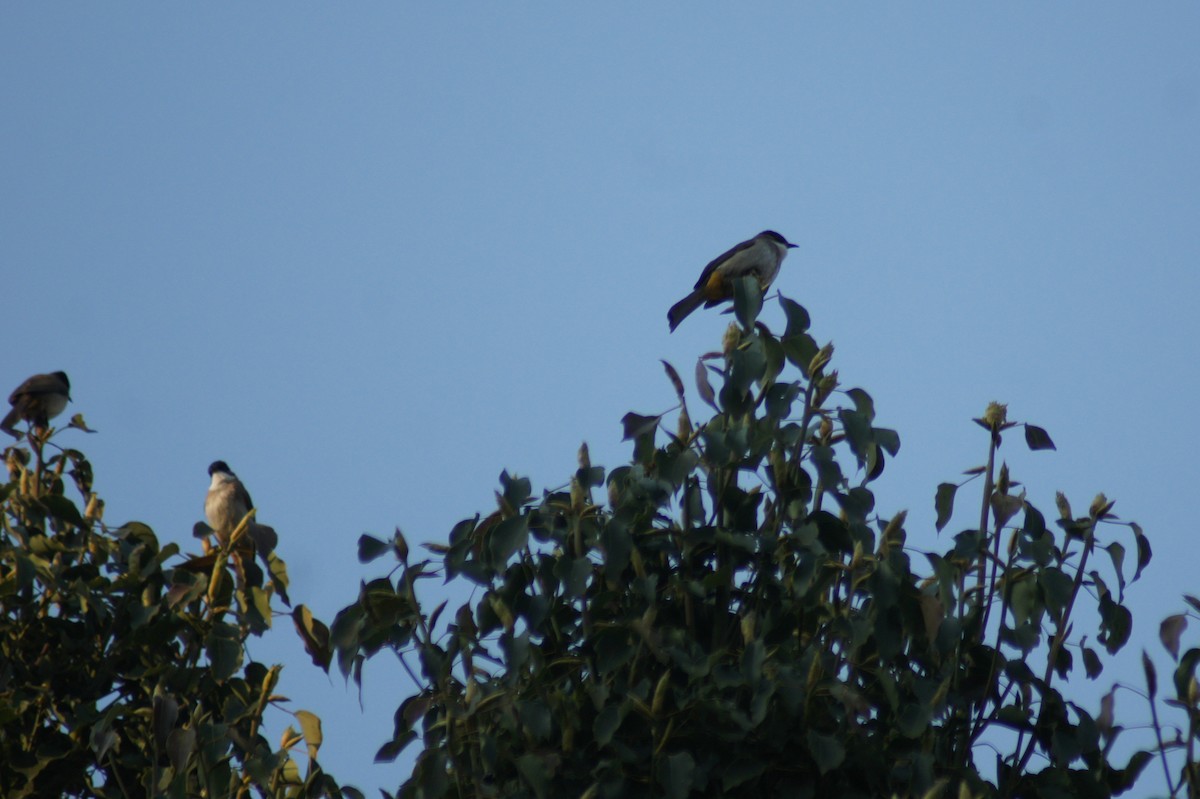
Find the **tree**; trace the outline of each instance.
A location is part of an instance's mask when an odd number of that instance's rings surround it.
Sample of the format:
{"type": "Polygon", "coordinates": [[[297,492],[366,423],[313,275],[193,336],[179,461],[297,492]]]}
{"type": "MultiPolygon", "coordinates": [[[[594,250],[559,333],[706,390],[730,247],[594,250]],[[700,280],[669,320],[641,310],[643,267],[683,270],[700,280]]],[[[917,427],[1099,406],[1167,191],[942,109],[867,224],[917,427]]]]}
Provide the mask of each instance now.
{"type": "MultiPolygon", "coordinates": [[[[1095,702],[1066,687],[1069,679],[1097,680],[1134,629],[1123,595],[1152,559],[1148,539],[1137,524],[1118,520],[1102,494],[1081,515],[1059,494],[1053,523],[1027,498],[999,451],[1019,433],[1032,452],[1055,447],[1045,429],[1008,420],[1006,407],[993,402],[976,421],[986,435],[985,464],[935,492],[938,531],[948,526],[966,483],[981,485],[977,524],[948,537],[944,552],[917,552],[907,544],[905,513],[881,515],[870,488],[900,451],[899,434],[878,425],[869,393],[839,387],[830,346],[819,347],[802,306],[780,297],[786,328],[778,335],[757,319],[763,302],[756,281],[740,282],[722,349],[697,360],[694,394],[712,413],[696,425],[680,373],[663,363],[679,403],[667,413],[624,417],[631,462],[610,471],[592,464],[586,445],[565,487],[535,495],[530,479],[502,473],[495,511],[465,519],[418,558],[402,534],[359,539],[360,561],[394,560],[387,574],[361,584],[358,597],[327,627],[300,604],[289,614],[315,665],[361,682],[369,658],[394,653],[419,686],[396,710],[394,735],[378,749],[382,761],[421,741],[414,771],[397,793],[405,797],[848,796],[1109,797],[1129,789],[1157,757],[1171,795],[1200,796],[1196,746],[1200,739],[1200,648],[1183,648],[1183,634],[1200,601],[1161,622],[1158,637],[1175,664],[1171,692],[1160,692],[1155,662],[1143,654],[1153,745],[1118,757],[1114,746],[1124,731],[1114,714],[1115,686],[1095,702]],[[472,587],[471,601],[425,609],[418,585],[436,576],[472,587]],[[1173,728],[1159,718],[1160,707],[1183,719],[1173,728]]],[[[249,513],[225,543],[188,558],[137,521],[108,528],[87,459],[46,429],[5,450],[9,480],[0,490],[0,789],[6,796],[363,796],[325,773],[316,760],[323,734],[316,715],[286,708],[276,691],[280,669],[247,659],[245,642],[268,631],[291,587],[272,532],[249,513]],[[295,717],[277,748],[264,739],[262,722],[270,707],[295,717]],[[292,754],[303,743],[307,765],[292,754]]]]}
{"type": "MultiPolygon", "coordinates": [[[[364,535],[359,559],[394,558],[392,572],[363,584],[357,599],[338,614],[329,631],[332,650],[343,673],[362,681],[365,661],[385,650],[398,656],[420,687],[397,708],[394,736],[378,753],[386,761],[420,738],[424,741],[413,774],[397,792],[403,797],[860,796],[1111,796],[1131,787],[1153,755],[1146,750],[1114,763],[1111,693],[1096,707],[1084,707],[1061,690],[1071,676],[1097,679],[1106,656],[1125,646],[1133,623],[1122,596],[1150,560],[1150,545],[1138,525],[1119,522],[1102,494],[1079,516],[1060,494],[1053,525],[1029,500],[998,455],[1002,442],[1021,431],[1030,450],[1054,448],[1046,430],[1009,421],[1005,407],[994,402],[977,421],[987,435],[986,465],[967,473],[982,484],[978,526],[955,534],[941,553],[916,553],[906,546],[905,515],[880,516],[870,487],[900,448],[898,433],[876,425],[873,400],[863,389],[840,390],[830,347],[817,344],[802,306],[780,297],[787,328],[778,335],[757,319],[763,302],[755,280],[740,282],[722,351],[698,359],[694,393],[712,414],[699,425],[678,370],[663,363],[678,398],[677,415],[626,415],[623,427],[633,449],[631,462],[609,472],[592,464],[585,445],[568,487],[534,496],[530,480],[503,473],[495,511],[461,521],[426,557],[416,558],[398,529],[390,541],[364,535]],[[478,598],[454,608],[423,608],[417,584],[435,577],[473,585],[478,598]],[[1090,605],[1098,628],[1083,633],[1090,605]]],[[[947,525],[960,486],[947,483],[936,490],[938,528],[947,525]]]]}
{"type": "MultiPolygon", "coordinates": [[[[299,730],[289,727],[276,750],[259,731],[268,708],[283,704],[275,692],[281,668],[247,660],[244,642],[271,627],[273,597],[287,600],[287,571],[274,549],[274,532],[246,516],[228,544],[199,557],[180,559],[177,544],[162,546],[149,526],[133,521],[111,530],[103,522],[104,503],[93,491],[91,465],[80,450],[58,447],[53,430],[32,432],[24,445],[4,450],[9,479],[0,489],[0,791],[5,796],[149,797],[337,795],[340,786],[316,762],[322,734],[318,717],[304,710],[293,712],[299,730]],[[303,742],[307,749],[305,772],[290,751],[303,742]],[[72,486],[81,498],[83,511],[68,495],[72,486]],[[256,564],[251,531],[264,569],[256,564]]],[[[69,427],[87,430],[78,415],[69,427]]],[[[294,615],[303,620],[308,612],[300,605],[294,615]]]]}

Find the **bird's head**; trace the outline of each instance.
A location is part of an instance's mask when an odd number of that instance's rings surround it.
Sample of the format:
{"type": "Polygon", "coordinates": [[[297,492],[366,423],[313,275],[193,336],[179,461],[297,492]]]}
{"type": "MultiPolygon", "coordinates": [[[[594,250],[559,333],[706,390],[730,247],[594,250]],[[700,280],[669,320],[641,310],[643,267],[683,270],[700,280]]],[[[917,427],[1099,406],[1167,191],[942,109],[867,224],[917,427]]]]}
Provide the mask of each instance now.
{"type": "Polygon", "coordinates": [[[780,234],[772,230],[766,230],[759,234],[758,238],[767,240],[778,245],[781,245],[785,248],[790,249],[798,246],[789,242],[780,234]]]}

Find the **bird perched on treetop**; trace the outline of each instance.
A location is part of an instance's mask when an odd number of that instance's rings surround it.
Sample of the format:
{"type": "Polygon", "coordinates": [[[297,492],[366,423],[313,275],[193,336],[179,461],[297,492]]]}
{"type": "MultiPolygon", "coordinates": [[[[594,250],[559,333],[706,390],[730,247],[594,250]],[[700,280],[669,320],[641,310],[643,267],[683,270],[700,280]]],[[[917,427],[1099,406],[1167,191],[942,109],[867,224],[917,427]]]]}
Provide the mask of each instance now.
{"type": "Polygon", "coordinates": [[[62,413],[70,399],[70,385],[66,372],[59,371],[51,373],[34,375],[26,380],[12,392],[8,400],[12,408],[0,423],[0,429],[16,437],[15,425],[20,420],[26,420],[34,429],[47,429],[50,420],[62,413]]]}
{"type": "MultiPolygon", "coordinates": [[[[217,460],[210,465],[208,472],[212,478],[205,502],[205,515],[209,526],[222,547],[227,546],[234,532],[254,506],[246,488],[224,461],[217,460]]],[[[278,535],[272,527],[251,520],[247,525],[246,534],[234,544],[233,560],[239,573],[249,586],[260,587],[264,585],[264,573],[254,562],[256,554],[268,570],[271,584],[282,600],[290,605],[285,576],[276,575],[273,563],[277,560],[273,554],[278,541],[278,535]]],[[[206,554],[189,560],[183,564],[185,568],[202,571],[212,568],[215,555],[206,545],[206,554]]],[[[210,532],[198,524],[195,536],[203,538],[210,532]]]]}
{"type": "Polygon", "coordinates": [[[210,465],[208,472],[212,479],[205,501],[205,516],[221,545],[228,543],[230,536],[246,515],[253,507],[253,503],[245,487],[224,461],[217,460],[210,465]]]}
{"type": "Polygon", "coordinates": [[[711,307],[723,301],[733,299],[735,279],[753,274],[757,277],[763,289],[767,288],[777,275],[788,249],[796,247],[775,231],[767,230],[746,241],[740,243],[710,262],[703,271],[692,292],[673,306],[667,313],[671,332],[691,313],[702,304],[706,307],[711,307]]]}

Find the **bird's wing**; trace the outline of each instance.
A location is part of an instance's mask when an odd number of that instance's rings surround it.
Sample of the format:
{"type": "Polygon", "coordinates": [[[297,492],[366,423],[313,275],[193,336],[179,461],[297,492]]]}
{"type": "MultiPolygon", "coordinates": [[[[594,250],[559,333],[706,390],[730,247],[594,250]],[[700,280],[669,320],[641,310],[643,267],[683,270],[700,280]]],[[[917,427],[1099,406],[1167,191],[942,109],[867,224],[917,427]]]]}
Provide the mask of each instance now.
{"type": "Polygon", "coordinates": [[[14,404],[21,395],[32,396],[47,394],[66,393],[66,389],[58,378],[50,374],[38,374],[29,378],[14,390],[9,399],[10,404],[14,404]]]}
{"type": "Polygon", "coordinates": [[[249,494],[240,480],[235,479],[233,490],[236,498],[239,500],[244,502],[244,505],[247,511],[254,508],[254,506],[249,494]]]}
{"type": "Polygon", "coordinates": [[[694,288],[699,289],[706,285],[714,271],[723,263],[736,254],[751,247],[754,243],[754,238],[743,242],[736,245],[721,255],[709,262],[703,271],[694,288]]]}

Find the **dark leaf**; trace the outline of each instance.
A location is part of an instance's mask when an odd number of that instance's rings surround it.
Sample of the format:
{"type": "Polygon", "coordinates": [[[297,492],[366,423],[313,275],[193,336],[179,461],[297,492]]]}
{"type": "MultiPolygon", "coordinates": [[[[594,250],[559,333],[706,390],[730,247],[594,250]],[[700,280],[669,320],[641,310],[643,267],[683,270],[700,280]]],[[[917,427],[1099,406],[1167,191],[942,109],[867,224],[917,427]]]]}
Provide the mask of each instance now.
{"type": "Polygon", "coordinates": [[[1188,624],[1186,614],[1177,614],[1168,617],[1161,622],[1159,634],[1161,642],[1174,659],[1178,660],[1181,634],[1186,630],[1188,624]]]}
{"type": "Polygon", "coordinates": [[[874,404],[873,400],[867,392],[860,388],[851,388],[846,391],[846,395],[854,402],[856,410],[861,414],[869,421],[873,421],[875,416],[874,404]]]}
{"type": "Polygon", "coordinates": [[[205,647],[213,676],[219,683],[234,675],[241,664],[242,656],[241,642],[237,628],[225,623],[215,624],[205,640],[205,647]]]}
{"type": "Polygon", "coordinates": [[[409,547],[405,538],[399,527],[396,527],[392,543],[393,548],[399,561],[407,565],[409,553],[409,547]]]}
{"type": "Polygon", "coordinates": [[[492,564],[498,568],[504,565],[512,555],[525,546],[528,540],[528,516],[521,515],[511,517],[502,521],[491,531],[488,544],[492,564]]]}
{"type": "Polygon", "coordinates": [[[303,643],[306,651],[316,666],[328,671],[331,658],[331,652],[329,644],[330,635],[328,627],[313,616],[307,607],[302,604],[293,609],[292,616],[295,628],[303,643]]]}
{"type": "Polygon", "coordinates": [[[1144,534],[1140,526],[1136,523],[1131,523],[1130,526],[1134,534],[1138,553],[1137,568],[1133,579],[1137,580],[1145,567],[1150,561],[1152,557],[1152,550],[1148,539],[1144,534]]]}
{"type": "Polygon", "coordinates": [[[1142,652],[1142,663],[1147,685],[1148,696],[1152,702],[1155,698],[1157,693],[1157,680],[1155,668],[1152,662],[1145,651],[1142,652]]]}
{"type": "Polygon", "coordinates": [[[808,329],[811,323],[809,314],[803,307],[794,301],[780,295],[779,302],[785,313],[787,321],[784,338],[790,338],[805,333],[808,329]]]}
{"type": "Polygon", "coordinates": [[[664,795],[670,799],[686,799],[691,792],[695,763],[691,754],[685,751],[672,754],[660,760],[658,770],[658,780],[664,791],[664,795]]]}
{"type": "Polygon", "coordinates": [[[152,708],[153,730],[156,745],[161,748],[165,747],[170,733],[175,727],[179,711],[179,704],[170,695],[163,692],[160,688],[156,688],[152,700],[152,708]]]}
{"type": "Polygon", "coordinates": [[[1031,424],[1025,424],[1025,437],[1028,447],[1032,450],[1037,450],[1048,449],[1055,450],[1056,448],[1048,433],[1042,428],[1031,424]]]}
{"type": "Polygon", "coordinates": [[[1090,679],[1094,679],[1100,675],[1103,669],[1103,665],[1095,651],[1089,647],[1084,646],[1082,650],[1083,661],[1087,677],[1090,679]]]}
{"type": "Polygon", "coordinates": [[[539,799],[546,797],[553,774],[552,764],[558,757],[552,754],[543,755],[528,753],[516,758],[516,767],[527,784],[532,788],[535,795],[539,799]]]}
{"type": "Polygon", "coordinates": [[[72,501],[61,495],[48,495],[40,498],[41,505],[49,516],[61,522],[76,526],[84,526],[84,520],[79,510],[72,501]]]}
{"type": "Polygon", "coordinates": [[[380,747],[375,756],[374,762],[378,763],[393,762],[407,745],[417,738],[417,733],[410,731],[380,747]]]}
{"type": "Polygon", "coordinates": [[[368,563],[379,557],[386,552],[390,548],[388,543],[367,534],[362,534],[358,541],[358,559],[360,563],[368,563]]]}
{"type": "Polygon", "coordinates": [[[619,706],[614,704],[609,704],[603,708],[597,716],[593,724],[593,732],[597,746],[604,747],[609,744],[614,734],[619,727],[622,720],[622,716],[619,706]]]}
{"type": "Polygon", "coordinates": [[[951,518],[953,511],[953,504],[957,485],[950,483],[943,483],[938,486],[935,498],[935,508],[937,515],[935,526],[937,531],[941,531],[951,518]]]}
{"type": "Polygon", "coordinates": [[[680,401],[684,402],[684,387],[681,379],[678,373],[672,365],[665,360],[661,360],[667,375],[671,382],[680,401]]]}
{"type": "Polygon", "coordinates": [[[653,431],[659,423],[661,416],[645,416],[630,412],[622,418],[623,432],[623,440],[632,440],[642,435],[653,431]]]}
{"type": "Polygon", "coordinates": [[[707,368],[704,358],[697,360],[695,371],[695,378],[699,395],[704,402],[716,411],[720,410],[716,402],[715,393],[708,379],[707,372],[707,368]]]}
{"type": "Polygon", "coordinates": [[[900,438],[898,432],[894,430],[885,428],[874,428],[873,432],[876,443],[885,449],[888,453],[894,457],[897,455],[900,448],[900,438]]]}
{"type": "Polygon", "coordinates": [[[1200,659],[1200,649],[1190,648],[1180,659],[1179,664],[1176,668],[1173,676],[1177,697],[1188,697],[1195,675],[1197,663],[1200,659]]]}
{"type": "Polygon", "coordinates": [[[191,753],[195,750],[196,742],[196,730],[192,727],[186,727],[173,730],[168,737],[167,746],[167,751],[172,767],[178,775],[184,770],[191,753]]]}

